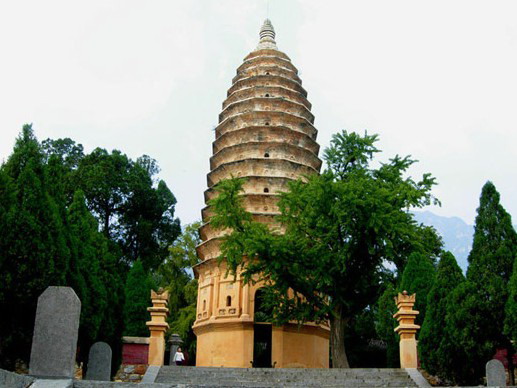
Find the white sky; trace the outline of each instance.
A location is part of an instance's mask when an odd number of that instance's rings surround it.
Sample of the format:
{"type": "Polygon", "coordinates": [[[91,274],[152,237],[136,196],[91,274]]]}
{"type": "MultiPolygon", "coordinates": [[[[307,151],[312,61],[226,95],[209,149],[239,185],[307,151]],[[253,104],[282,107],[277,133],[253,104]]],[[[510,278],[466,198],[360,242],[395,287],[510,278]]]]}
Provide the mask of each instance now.
{"type": "MultiPolygon", "coordinates": [[[[259,28],[266,15],[267,0],[119,0],[33,0],[0,0],[0,160],[6,159],[23,124],[32,121],[39,139],[69,137],[84,145],[88,152],[95,147],[119,149],[134,158],[144,153],[156,158],[162,169],[161,175],[178,199],[177,214],[184,223],[199,220],[217,118],[231,80],[242,60],[257,45],[259,28]]],[[[421,162],[412,171],[413,176],[428,171],[437,177],[439,185],[434,192],[442,201],[442,207],[429,209],[438,214],[459,217],[472,224],[482,184],[489,179],[498,187],[505,208],[517,217],[516,143],[517,139],[517,1],[436,0],[432,1],[270,0],[269,15],[276,29],[278,48],[289,55],[299,70],[313,108],[322,149],[328,145],[331,134],[343,129],[379,133],[383,159],[398,153],[412,155],[421,162]]]]}

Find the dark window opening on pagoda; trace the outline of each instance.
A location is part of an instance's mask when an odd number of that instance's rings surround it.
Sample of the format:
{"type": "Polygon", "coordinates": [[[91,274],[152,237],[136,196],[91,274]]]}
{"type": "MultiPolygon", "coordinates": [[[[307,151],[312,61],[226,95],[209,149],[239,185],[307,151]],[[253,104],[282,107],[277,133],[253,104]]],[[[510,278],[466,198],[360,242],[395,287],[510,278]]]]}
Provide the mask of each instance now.
{"type": "Polygon", "coordinates": [[[269,94],[265,94],[265,97],[270,97],[270,95],[269,94]]]}
{"type": "Polygon", "coordinates": [[[268,158],[270,156],[269,153],[266,152],[264,155],[265,158],[268,158]]]}
{"type": "Polygon", "coordinates": [[[231,296],[227,296],[226,301],[226,306],[229,307],[231,306],[231,300],[232,300],[231,296]]]}
{"type": "Polygon", "coordinates": [[[265,125],[268,126],[269,126],[269,122],[266,122],[265,125]]]}
{"type": "Polygon", "coordinates": [[[267,72],[264,74],[269,75],[270,75],[270,72],[267,72]]]}
{"type": "Polygon", "coordinates": [[[203,300],[203,311],[207,310],[206,309],[206,300],[203,300]]]}
{"type": "Polygon", "coordinates": [[[269,193],[269,189],[268,188],[264,188],[264,193],[269,193]]]}

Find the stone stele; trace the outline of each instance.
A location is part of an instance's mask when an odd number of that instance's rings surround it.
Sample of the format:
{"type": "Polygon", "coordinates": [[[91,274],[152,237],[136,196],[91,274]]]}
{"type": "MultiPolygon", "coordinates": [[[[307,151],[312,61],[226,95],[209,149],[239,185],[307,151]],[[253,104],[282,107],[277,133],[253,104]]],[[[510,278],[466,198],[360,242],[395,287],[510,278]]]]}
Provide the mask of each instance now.
{"type": "Polygon", "coordinates": [[[68,287],[62,287],[50,286],[42,293],[38,299],[32,345],[30,360],[29,374],[36,377],[57,378],[73,378],[75,369],[75,362],[81,305],[80,301],[72,288],[68,287]]]}
{"type": "Polygon", "coordinates": [[[499,360],[493,359],[488,361],[486,365],[487,386],[492,387],[506,387],[506,376],[505,369],[502,363],[499,360]]]}
{"type": "Polygon", "coordinates": [[[103,342],[97,342],[92,345],[89,352],[88,365],[86,375],[86,380],[110,381],[111,372],[112,352],[111,348],[107,343],[103,342]]]}

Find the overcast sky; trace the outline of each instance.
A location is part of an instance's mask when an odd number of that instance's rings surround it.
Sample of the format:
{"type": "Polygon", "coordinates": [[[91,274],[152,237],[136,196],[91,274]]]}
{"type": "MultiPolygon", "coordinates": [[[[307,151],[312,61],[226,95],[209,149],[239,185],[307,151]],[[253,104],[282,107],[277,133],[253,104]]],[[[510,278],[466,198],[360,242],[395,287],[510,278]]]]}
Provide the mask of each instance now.
{"type": "MultiPolygon", "coordinates": [[[[177,213],[183,223],[199,220],[218,114],[237,67],[258,42],[258,32],[267,12],[267,0],[119,0],[44,0],[0,0],[0,160],[6,159],[23,124],[32,122],[39,139],[69,137],[84,145],[88,152],[97,147],[119,149],[134,158],[146,153],[157,160],[162,170],[160,174],[178,198],[177,213]]],[[[440,215],[458,216],[473,224],[481,187],[488,180],[492,180],[501,194],[504,207],[517,218],[516,140],[517,136],[517,1],[418,1],[270,0],[269,16],[277,32],[277,47],[289,55],[300,74],[313,106],[322,149],[328,145],[332,134],[343,129],[380,134],[381,158],[409,154],[420,161],[411,172],[414,177],[430,171],[440,183],[434,191],[443,207],[429,209],[440,215]]]]}

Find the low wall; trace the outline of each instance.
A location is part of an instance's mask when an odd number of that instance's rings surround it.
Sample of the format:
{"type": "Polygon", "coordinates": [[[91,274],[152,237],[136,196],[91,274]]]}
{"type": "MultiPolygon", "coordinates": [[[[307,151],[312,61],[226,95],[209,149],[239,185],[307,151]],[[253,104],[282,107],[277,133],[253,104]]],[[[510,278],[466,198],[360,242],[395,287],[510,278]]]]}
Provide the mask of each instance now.
{"type": "Polygon", "coordinates": [[[123,337],[122,360],[122,365],[139,365],[137,364],[147,365],[148,363],[149,342],[149,338],[143,337],[130,337],[126,336],[123,337]]]}

